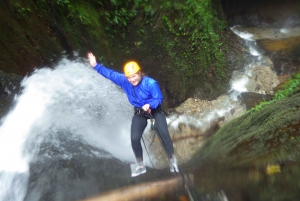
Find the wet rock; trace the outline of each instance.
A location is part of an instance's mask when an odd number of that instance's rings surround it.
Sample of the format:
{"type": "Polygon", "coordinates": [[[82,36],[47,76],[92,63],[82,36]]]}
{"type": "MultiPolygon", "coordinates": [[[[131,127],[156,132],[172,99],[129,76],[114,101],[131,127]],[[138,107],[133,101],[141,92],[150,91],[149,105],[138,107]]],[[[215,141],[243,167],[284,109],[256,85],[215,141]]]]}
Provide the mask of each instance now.
{"type": "Polygon", "coordinates": [[[273,96],[269,95],[260,94],[252,92],[245,92],[240,95],[242,104],[244,104],[246,108],[246,110],[248,110],[252,108],[256,105],[260,103],[261,102],[270,100],[273,96]]]}
{"type": "Polygon", "coordinates": [[[274,40],[266,39],[258,41],[258,43],[269,57],[274,63],[274,68],[278,75],[290,75],[294,73],[297,73],[300,69],[300,36],[296,36],[298,37],[292,37],[280,40],[274,40]]]}
{"type": "Polygon", "coordinates": [[[300,54],[300,24],[299,26],[289,27],[272,28],[262,27],[250,27],[234,26],[232,29],[239,32],[249,40],[255,41],[262,51],[264,55],[270,58],[274,64],[274,68],[275,72],[279,75],[290,74],[298,72],[300,69],[300,62],[299,58],[300,54]]]}
{"type": "Polygon", "coordinates": [[[298,0],[282,1],[267,0],[261,1],[254,1],[246,0],[248,1],[230,0],[222,0],[223,9],[229,25],[235,25],[254,26],[259,27],[263,26],[268,27],[296,26],[299,25],[299,8],[300,3],[298,0]]]}
{"type": "MultiPolygon", "coordinates": [[[[245,113],[245,108],[239,102],[235,101],[228,95],[222,95],[215,100],[211,101],[192,98],[190,98],[173,110],[174,111],[168,115],[169,132],[174,144],[175,154],[180,165],[188,161],[199,149],[207,138],[208,138],[218,130],[222,126],[233,119],[245,113]]],[[[154,142],[151,144],[155,131],[150,131],[145,134],[146,139],[145,141],[148,149],[156,156],[153,162],[157,168],[163,168],[168,166],[168,161],[158,137],[154,137],[154,142]]]]}
{"type": "Polygon", "coordinates": [[[8,74],[3,71],[0,70],[0,99],[7,98],[7,97],[20,89],[20,83],[23,78],[21,76],[14,74],[8,74]]]}
{"type": "MultiPolygon", "coordinates": [[[[174,144],[175,154],[177,157],[180,164],[182,164],[190,160],[195,153],[200,149],[204,142],[220,128],[232,120],[244,114],[246,110],[253,107],[263,99],[270,99],[274,93],[273,90],[280,82],[278,77],[272,68],[273,64],[271,60],[267,58],[262,57],[252,62],[242,70],[232,72],[231,86],[235,81],[246,80],[246,84],[243,86],[246,93],[242,93],[237,100],[230,95],[223,94],[216,99],[211,101],[198,99],[194,98],[190,98],[174,109],[169,115],[169,131],[174,144]]],[[[162,149],[158,137],[157,140],[154,146],[148,146],[149,150],[154,153],[157,157],[154,163],[156,167],[161,168],[168,166],[168,161],[163,149],[162,149]]]]}
{"type": "Polygon", "coordinates": [[[6,72],[0,70],[0,118],[4,116],[9,111],[11,106],[12,106],[13,102],[14,95],[18,93],[20,91],[21,87],[20,88],[20,83],[23,78],[20,76],[15,74],[11,74],[5,73],[6,72]]]}
{"type": "MultiPolygon", "coordinates": [[[[36,201],[40,200],[47,201],[69,201],[80,200],[101,194],[105,192],[127,186],[136,185],[147,182],[157,181],[174,177],[168,169],[164,170],[157,170],[147,167],[147,173],[136,177],[131,178],[130,166],[129,162],[125,162],[115,158],[105,151],[92,146],[79,139],[67,138],[73,134],[65,131],[60,131],[58,135],[52,134],[61,145],[56,147],[53,143],[46,141],[40,144],[40,149],[37,154],[38,157],[30,163],[30,175],[28,183],[27,192],[24,201],[36,201]]],[[[31,149],[33,146],[28,145],[31,149]]]]}
{"type": "Polygon", "coordinates": [[[224,126],[216,133],[208,139],[197,154],[198,159],[206,160],[205,158],[211,160],[231,162],[231,164],[243,166],[246,164],[265,168],[267,165],[276,163],[280,164],[286,161],[299,161],[299,152],[295,151],[299,143],[300,113],[299,109],[300,94],[298,89],[295,93],[283,99],[273,102],[262,107],[258,110],[235,119],[224,126]]]}
{"type": "Polygon", "coordinates": [[[231,81],[231,85],[238,80],[246,80],[247,83],[243,86],[245,87],[244,91],[251,92],[253,92],[261,94],[267,94],[271,95],[275,93],[274,92],[273,89],[280,83],[279,79],[275,72],[272,70],[273,64],[269,59],[263,59],[265,60],[258,61],[253,63],[247,67],[246,67],[244,71],[234,71],[232,77],[231,81]]]}
{"type": "Polygon", "coordinates": [[[272,28],[254,27],[250,27],[236,26],[233,28],[240,32],[243,32],[244,34],[248,34],[251,40],[260,40],[265,39],[278,40],[282,40],[288,38],[300,36],[300,27],[286,28],[284,28],[284,27],[280,29],[278,28],[272,28]]]}

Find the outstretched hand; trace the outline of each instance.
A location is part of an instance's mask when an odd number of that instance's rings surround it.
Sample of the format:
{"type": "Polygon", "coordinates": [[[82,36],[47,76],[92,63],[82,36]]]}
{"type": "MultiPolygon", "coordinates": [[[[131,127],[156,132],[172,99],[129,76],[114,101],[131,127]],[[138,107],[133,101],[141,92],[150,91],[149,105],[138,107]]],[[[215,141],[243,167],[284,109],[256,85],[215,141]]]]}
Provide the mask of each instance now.
{"type": "Polygon", "coordinates": [[[91,66],[94,67],[97,65],[96,59],[94,55],[93,56],[93,52],[92,54],[91,52],[87,54],[88,60],[91,66]]]}

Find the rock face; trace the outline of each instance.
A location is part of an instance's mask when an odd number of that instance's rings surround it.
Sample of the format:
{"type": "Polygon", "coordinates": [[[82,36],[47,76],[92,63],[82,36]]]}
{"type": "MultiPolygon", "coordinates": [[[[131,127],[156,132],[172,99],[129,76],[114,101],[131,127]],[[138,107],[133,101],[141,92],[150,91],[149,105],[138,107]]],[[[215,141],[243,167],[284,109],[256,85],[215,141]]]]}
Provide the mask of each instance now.
{"type": "Polygon", "coordinates": [[[20,89],[20,83],[22,79],[22,77],[18,75],[14,74],[8,74],[0,70],[0,99],[2,99],[7,98],[7,97],[20,89]]]}
{"type": "Polygon", "coordinates": [[[257,27],[259,26],[278,27],[282,27],[283,25],[290,26],[299,26],[298,16],[299,18],[300,3],[298,0],[280,1],[268,0],[260,1],[246,0],[242,1],[238,0],[221,0],[225,16],[227,19],[230,26],[239,24],[245,26],[257,27]]]}
{"type": "Polygon", "coordinates": [[[18,75],[14,74],[9,74],[4,72],[0,70],[0,117],[1,117],[8,112],[13,101],[12,100],[14,96],[14,94],[18,93],[20,89],[20,83],[22,79],[22,77],[18,75]]]}
{"type": "Polygon", "coordinates": [[[263,50],[266,55],[274,62],[274,68],[278,75],[291,74],[300,71],[300,59],[299,61],[300,53],[300,19],[300,1],[297,0],[281,1],[266,0],[262,1],[252,1],[248,0],[244,1],[234,0],[222,0],[223,10],[228,22],[229,26],[240,26],[239,29],[247,34],[251,34],[252,40],[256,40],[263,50]]]}
{"type": "Polygon", "coordinates": [[[290,96],[286,97],[283,99],[267,104],[258,111],[247,114],[239,118],[237,118],[224,126],[214,135],[208,139],[209,142],[202,148],[206,151],[198,154],[203,158],[216,159],[219,161],[230,161],[236,165],[243,165],[248,164],[266,167],[269,164],[275,163],[294,162],[299,162],[299,154],[298,147],[300,139],[299,136],[300,116],[299,107],[300,93],[299,89],[295,89],[290,96]]]}
{"type": "MultiPolygon", "coordinates": [[[[220,128],[232,120],[244,114],[246,110],[253,107],[261,101],[268,100],[274,95],[274,90],[280,83],[280,79],[274,70],[272,61],[267,57],[261,54],[254,55],[253,58],[242,70],[234,71],[230,82],[231,88],[228,93],[220,96],[215,100],[210,101],[193,98],[189,98],[179,106],[170,111],[170,115],[168,116],[169,130],[174,143],[175,153],[180,163],[184,163],[191,159],[193,155],[197,152],[204,142],[220,128]]],[[[155,153],[156,158],[155,165],[159,168],[165,167],[168,164],[163,150],[158,138],[155,138],[157,143],[149,147],[150,152],[155,153]]],[[[253,47],[249,46],[250,50],[253,47]]],[[[152,136],[154,135],[152,131],[152,136]]]]}
{"type": "Polygon", "coordinates": [[[247,39],[252,41],[256,41],[259,46],[261,47],[261,51],[272,60],[274,64],[274,68],[278,75],[292,74],[300,70],[299,52],[300,46],[300,27],[287,27],[275,28],[255,27],[235,26],[234,30],[239,32],[248,37],[247,39]]]}
{"type": "Polygon", "coordinates": [[[273,66],[273,64],[271,60],[267,58],[265,58],[265,59],[253,62],[253,63],[245,68],[244,71],[234,71],[232,77],[231,81],[231,85],[234,85],[235,82],[239,80],[243,80],[243,79],[247,81],[244,86],[245,88],[244,90],[248,92],[254,92],[260,94],[264,94],[273,95],[274,93],[273,89],[280,83],[279,79],[275,72],[272,70],[273,66]]]}

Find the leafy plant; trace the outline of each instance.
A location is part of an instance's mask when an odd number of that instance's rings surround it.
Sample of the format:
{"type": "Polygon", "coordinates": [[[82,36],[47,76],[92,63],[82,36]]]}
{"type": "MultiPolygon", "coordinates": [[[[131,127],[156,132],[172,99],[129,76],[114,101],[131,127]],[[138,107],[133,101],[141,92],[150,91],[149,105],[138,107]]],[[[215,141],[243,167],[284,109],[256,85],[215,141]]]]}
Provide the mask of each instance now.
{"type": "Polygon", "coordinates": [[[279,90],[274,96],[274,100],[279,100],[284,98],[288,96],[294,92],[294,91],[300,87],[300,73],[299,73],[295,75],[294,78],[288,80],[283,86],[283,90],[279,90]]]}
{"type": "Polygon", "coordinates": [[[28,7],[23,6],[19,1],[15,1],[17,2],[14,2],[13,6],[15,7],[18,17],[23,17],[27,16],[27,14],[31,12],[31,9],[28,7]]]}
{"type": "Polygon", "coordinates": [[[272,100],[263,102],[261,102],[253,108],[252,109],[247,112],[250,112],[252,114],[255,112],[259,111],[266,105],[270,104],[274,102],[282,99],[289,96],[295,92],[297,90],[299,90],[300,84],[300,73],[299,73],[295,75],[294,76],[294,77],[288,80],[282,87],[283,89],[276,92],[272,100]]]}
{"type": "Polygon", "coordinates": [[[166,47],[169,55],[176,66],[169,66],[182,78],[183,84],[187,87],[191,84],[190,81],[200,74],[209,74],[214,75],[217,79],[221,80],[226,78],[226,70],[225,72],[226,61],[222,50],[224,45],[220,36],[220,34],[225,27],[225,23],[217,18],[213,5],[211,0],[189,0],[185,2],[177,1],[169,1],[163,2],[160,6],[161,12],[164,13],[161,17],[161,21],[170,34],[174,35],[174,38],[180,40],[180,42],[167,46],[166,47]],[[176,53],[173,51],[177,50],[176,53]]]}
{"type": "MultiPolygon", "coordinates": [[[[130,41],[127,48],[125,44],[121,49],[133,49],[128,47],[133,44],[138,48],[142,48],[142,45],[136,46],[136,41],[143,41],[150,31],[156,32],[160,39],[152,39],[156,43],[160,43],[158,47],[162,49],[157,58],[163,58],[166,60],[161,59],[172,71],[180,77],[183,88],[186,90],[193,84],[193,80],[198,78],[200,74],[205,80],[205,76],[216,77],[220,82],[227,77],[225,69],[226,63],[223,52],[223,46],[226,46],[220,36],[226,24],[217,18],[214,8],[212,4],[212,0],[190,0],[186,1],[178,0],[169,0],[160,2],[144,0],[130,0],[126,1],[120,0],[112,0],[106,1],[92,0],[88,2],[81,0],[50,0],[46,2],[53,5],[54,9],[57,9],[71,20],[73,25],[75,24],[89,26],[86,30],[89,32],[101,33],[106,39],[110,39],[114,42],[127,38],[129,35],[135,37],[134,41],[130,41]]],[[[45,3],[45,0],[38,0],[36,1],[45,3]]],[[[125,54],[131,54],[128,50],[125,54]]]]}

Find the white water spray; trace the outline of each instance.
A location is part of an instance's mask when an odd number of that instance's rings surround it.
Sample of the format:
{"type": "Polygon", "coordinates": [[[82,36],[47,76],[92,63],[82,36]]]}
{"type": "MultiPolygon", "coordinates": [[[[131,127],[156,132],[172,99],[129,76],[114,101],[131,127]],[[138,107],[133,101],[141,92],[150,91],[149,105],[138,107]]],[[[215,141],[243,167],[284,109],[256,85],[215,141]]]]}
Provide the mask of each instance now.
{"type": "MultiPolygon", "coordinates": [[[[207,107],[202,109],[199,113],[192,117],[187,115],[173,116],[169,117],[168,120],[169,125],[176,129],[180,123],[191,124],[204,132],[210,128],[211,122],[224,117],[229,119],[232,115],[232,110],[237,110],[242,114],[245,110],[240,102],[240,94],[247,92],[257,92],[252,88],[255,84],[255,71],[259,69],[262,66],[268,67],[270,64],[268,58],[264,57],[259,50],[257,46],[256,40],[257,36],[249,32],[249,30],[243,29],[242,30],[240,26],[236,26],[231,28],[234,33],[245,40],[245,43],[248,48],[248,52],[251,56],[251,61],[244,66],[243,65],[239,71],[234,71],[232,76],[230,80],[230,88],[227,95],[221,95],[218,99],[211,102],[214,107],[207,107]]],[[[272,82],[276,83],[275,78],[272,82]]]]}
{"type": "MultiPolygon", "coordinates": [[[[47,68],[37,70],[29,77],[24,78],[22,85],[24,89],[21,95],[15,98],[15,106],[7,116],[2,120],[2,124],[0,128],[0,200],[10,200],[19,201],[23,200],[26,192],[29,175],[29,162],[35,160],[42,142],[47,142],[64,151],[64,147],[60,147],[60,142],[52,133],[56,133],[61,130],[66,131],[70,134],[69,139],[74,140],[78,139],[90,145],[106,151],[111,154],[111,156],[93,152],[96,157],[110,157],[112,156],[124,161],[132,161],[134,158],[130,144],[130,125],[132,114],[132,107],[128,102],[126,95],[114,84],[97,73],[84,61],[70,61],[64,58],[54,70],[47,68]]],[[[72,153],[66,153],[60,157],[69,158],[72,153]]]]}
{"type": "MultiPolygon", "coordinates": [[[[244,65],[243,72],[238,76],[233,76],[231,80],[230,81],[231,88],[229,91],[233,100],[237,101],[240,94],[248,91],[247,86],[248,82],[253,70],[254,70],[255,62],[253,61],[245,66],[244,65]]],[[[244,39],[249,49],[249,53],[255,58],[256,56],[256,60],[261,61],[263,58],[257,47],[256,41],[253,38],[253,34],[247,32],[241,31],[238,30],[239,26],[235,26],[237,27],[232,27],[231,29],[235,34],[244,39]]]]}

